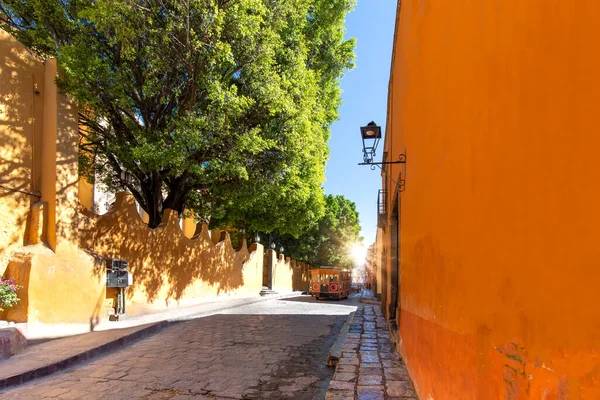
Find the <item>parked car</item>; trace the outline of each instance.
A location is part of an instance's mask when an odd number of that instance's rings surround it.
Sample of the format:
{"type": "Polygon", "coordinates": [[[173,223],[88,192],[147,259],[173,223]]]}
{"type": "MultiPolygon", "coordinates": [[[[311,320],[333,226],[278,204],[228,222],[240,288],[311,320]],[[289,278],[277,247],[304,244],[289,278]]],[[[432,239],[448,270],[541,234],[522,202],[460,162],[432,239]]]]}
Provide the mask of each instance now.
{"type": "Polygon", "coordinates": [[[359,292],[361,291],[361,287],[360,284],[356,283],[352,283],[350,289],[351,292],[359,292]]]}

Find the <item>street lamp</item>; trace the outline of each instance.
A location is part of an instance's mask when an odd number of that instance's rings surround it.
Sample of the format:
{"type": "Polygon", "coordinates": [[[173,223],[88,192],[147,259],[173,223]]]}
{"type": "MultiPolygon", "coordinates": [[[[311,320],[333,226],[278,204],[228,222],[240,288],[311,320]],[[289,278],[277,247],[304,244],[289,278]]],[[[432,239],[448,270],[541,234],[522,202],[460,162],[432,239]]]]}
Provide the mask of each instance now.
{"type": "Polygon", "coordinates": [[[365,164],[371,164],[376,153],[377,147],[381,138],[381,127],[377,125],[374,121],[372,121],[366,125],[360,128],[363,147],[363,159],[365,164]]]}
{"type": "Polygon", "coordinates": [[[257,233],[256,236],[254,240],[256,243],[260,243],[260,239],[261,240],[259,235],[257,233]]]}
{"type": "Polygon", "coordinates": [[[275,250],[276,246],[276,244],[275,243],[271,243],[270,247],[271,247],[272,250],[275,250]]]}
{"type": "Polygon", "coordinates": [[[284,253],[284,248],[282,245],[279,250],[280,250],[280,253],[284,253]]]}
{"type": "MultiPolygon", "coordinates": [[[[376,155],[376,151],[381,138],[381,127],[377,125],[373,120],[366,125],[360,128],[363,147],[363,163],[359,163],[359,165],[372,165],[397,164],[406,162],[406,158],[405,154],[400,154],[399,159],[396,161],[373,162],[373,160],[376,155]]],[[[375,170],[375,167],[371,168],[375,170]]]]}

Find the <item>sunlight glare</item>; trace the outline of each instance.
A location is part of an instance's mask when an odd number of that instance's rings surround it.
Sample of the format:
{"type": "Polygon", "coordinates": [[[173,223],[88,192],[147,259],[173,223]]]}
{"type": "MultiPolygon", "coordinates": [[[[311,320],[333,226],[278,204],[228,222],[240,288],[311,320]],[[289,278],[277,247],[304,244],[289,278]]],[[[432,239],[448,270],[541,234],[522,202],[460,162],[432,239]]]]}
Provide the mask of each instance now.
{"type": "Polygon", "coordinates": [[[351,249],[350,251],[352,256],[354,260],[357,265],[361,265],[365,263],[366,256],[367,254],[367,249],[364,245],[360,244],[355,244],[351,249]]]}

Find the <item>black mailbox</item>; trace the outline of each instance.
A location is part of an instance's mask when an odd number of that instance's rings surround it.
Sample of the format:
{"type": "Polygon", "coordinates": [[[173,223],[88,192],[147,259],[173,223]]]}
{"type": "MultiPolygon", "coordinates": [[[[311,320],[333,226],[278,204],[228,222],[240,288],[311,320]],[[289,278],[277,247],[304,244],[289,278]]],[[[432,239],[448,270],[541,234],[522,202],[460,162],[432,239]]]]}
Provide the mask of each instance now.
{"type": "Polygon", "coordinates": [[[125,288],[129,286],[129,279],[128,262],[125,260],[107,260],[107,269],[106,286],[110,288],[125,288]]]}

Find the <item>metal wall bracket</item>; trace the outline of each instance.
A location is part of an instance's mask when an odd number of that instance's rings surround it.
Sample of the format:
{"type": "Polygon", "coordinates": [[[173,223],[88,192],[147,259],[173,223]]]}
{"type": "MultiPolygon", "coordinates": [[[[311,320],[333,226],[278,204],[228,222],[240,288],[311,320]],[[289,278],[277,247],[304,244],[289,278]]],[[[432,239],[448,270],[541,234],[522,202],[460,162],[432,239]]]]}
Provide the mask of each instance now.
{"type": "Polygon", "coordinates": [[[376,165],[400,164],[405,164],[406,162],[406,155],[404,154],[400,154],[398,159],[397,161],[377,162],[365,162],[357,164],[359,165],[372,165],[371,169],[374,170],[376,165]]]}

